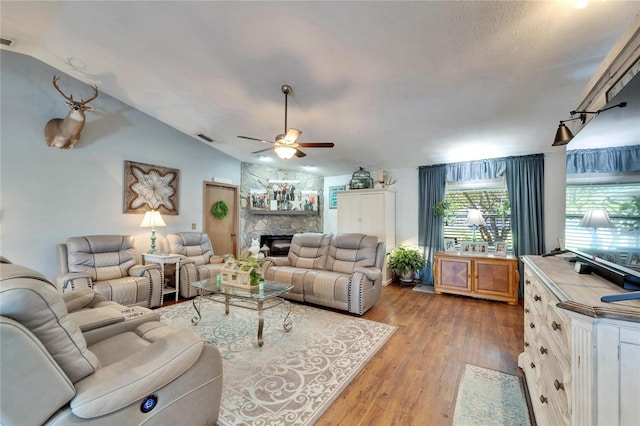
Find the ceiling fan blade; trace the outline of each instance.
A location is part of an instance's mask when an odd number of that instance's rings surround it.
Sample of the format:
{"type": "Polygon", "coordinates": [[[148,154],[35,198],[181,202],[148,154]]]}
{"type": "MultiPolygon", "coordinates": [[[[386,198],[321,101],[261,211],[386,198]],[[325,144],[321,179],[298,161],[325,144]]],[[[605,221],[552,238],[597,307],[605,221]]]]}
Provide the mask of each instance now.
{"type": "Polygon", "coordinates": [[[238,136],[236,137],[240,138],[257,141],[272,144],[276,143],[275,142],[269,141],[262,139],[260,139],[252,137],[244,136],[238,136]]]}
{"type": "Polygon", "coordinates": [[[301,135],[302,131],[294,128],[289,128],[284,138],[287,142],[295,143],[299,136],[301,135]]]}
{"type": "Polygon", "coordinates": [[[305,157],[306,155],[305,153],[299,150],[296,150],[295,156],[299,158],[305,157]]]}
{"type": "Polygon", "coordinates": [[[253,154],[257,154],[268,151],[270,151],[274,148],[267,148],[265,149],[260,150],[253,152],[251,153],[253,154]]]}
{"type": "Polygon", "coordinates": [[[334,147],[334,143],[330,142],[308,142],[306,143],[299,143],[299,146],[303,147],[312,148],[330,148],[334,147]]]}

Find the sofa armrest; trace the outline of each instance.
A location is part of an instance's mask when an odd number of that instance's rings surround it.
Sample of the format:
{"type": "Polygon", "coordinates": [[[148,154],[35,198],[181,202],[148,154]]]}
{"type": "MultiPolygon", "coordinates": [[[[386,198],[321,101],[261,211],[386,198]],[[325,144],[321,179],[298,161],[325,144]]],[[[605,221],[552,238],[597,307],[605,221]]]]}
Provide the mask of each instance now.
{"type": "Polygon", "coordinates": [[[210,264],[222,264],[225,260],[227,256],[221,256],[215,255],[211,257],[209,261],[210,264]]]}
{"type": "Polygon", "coordinates": [[[93,374],[75,384],[76,395],[71,401],[71,409],[74,415],[85,419],[94,418],[114,412],[131,404],[167,385],[188,370],[198,360],[203,348],[203,341],[194,331],[186,329],[182,329],[161,338],[128,357],[124,359],[99,369],[93,374]]]}
{"type": "Polygon", "coordinates": [[[291,266],[291,262],[289,258],[287,257],[266,257],[263,264],[263,269],[267,269],[264,267],[266,264],[266,267],[270,266],[269,264],[273,265],[274,266],[291,266]]]}
{"type": "Polygon", "coordinates": [[[87,307],[94,307],[98,305],[111,304],[118,306],[115,302],[108,302],[106,298],[101,294],[97,293],[91,289],[87,288],[78,289],[66,292],[62,296],[67,308],[68,313],[71,313],[87,307]]]}
{"type": "Polygon", "coordinates": [[[91,274],[87,272],[75,272],[71,273],[67,273],[57,278],[57,283],[60,290],[64,293],[64,292],[82,288],[87,288],[92,289],[93,287],[91,279],[91,274]]]}
{"type": "Polygon", "coordinates": [[[128,275],[131,276],[142,277],[147,271],[156,270],[160,270],[161,268],[160,264],[152,263],[145,265],[138,264],[131,267],[128,271],[128,275]]]}
{"type": "Polygon", "coordinates": [[[380,280],[382,277],[382,271],[378,268],[370,267],[372,268],[367,268],[355,267],[353,273],[361,273],[365,275],[367,279],[373,282],[376,281],[380,280]]]}

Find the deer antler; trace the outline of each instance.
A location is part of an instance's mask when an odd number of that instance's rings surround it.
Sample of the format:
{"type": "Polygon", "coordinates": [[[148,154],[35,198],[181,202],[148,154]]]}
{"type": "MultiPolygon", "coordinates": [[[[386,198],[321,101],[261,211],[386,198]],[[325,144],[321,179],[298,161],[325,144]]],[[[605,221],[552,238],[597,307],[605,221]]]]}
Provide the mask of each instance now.
{"type": "Polygon", "coordinates": [[[83,105],[97,98],[99,93],[96,85],[91,86],[93,87],[95,93],[94,96],[86,100],[82,100],[79,102],[83,105]]]}
{"type": "Polygon", "coordinates": [[[58,87],[57,82],[57,81],[61,78],[55,75],[54,76],[52,81],[53,83],[53,85],[58,92],[66,99],[71,102],[74,102],[72,95],[70,97],[64,94],[60,88],[58,87]]]}

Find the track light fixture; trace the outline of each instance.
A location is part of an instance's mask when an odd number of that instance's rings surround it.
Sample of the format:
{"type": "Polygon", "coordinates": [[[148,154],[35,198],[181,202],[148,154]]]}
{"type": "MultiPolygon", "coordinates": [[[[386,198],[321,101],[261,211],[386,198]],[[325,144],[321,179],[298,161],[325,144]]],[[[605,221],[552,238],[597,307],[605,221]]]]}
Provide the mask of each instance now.
{"type": "Polygon", "coordinates": [[[552,146],[560,146],[568,144],[572,140],[574,136],[564,123],[569,121],[580,120],[582,124],[585,124],[587,116],[587,114],[592,114],[597,115],[604,111],[615,108],[622,108],[627,106],[627,102],[621,102],[621,103],[605,108],[599,110],[594,112],[590,111],[570,111],[570,115],[572,116],[579,113],[579,116],[565,120],[561,120],[552,146]]]}

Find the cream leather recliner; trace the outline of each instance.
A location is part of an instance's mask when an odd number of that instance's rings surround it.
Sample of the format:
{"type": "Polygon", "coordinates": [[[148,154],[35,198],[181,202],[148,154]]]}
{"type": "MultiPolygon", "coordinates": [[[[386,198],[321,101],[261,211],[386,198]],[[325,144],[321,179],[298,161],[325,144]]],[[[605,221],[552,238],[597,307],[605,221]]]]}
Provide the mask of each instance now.
{"type": "MultiPolygon", "coordinates": [[[[162,424],[167,425],[187,424],[212,425],[218,418],[222,388],[222,361],[218,350],[189,329],[177,330],[155,321],[129,323],[129,329],[97,341],[88,346],[81,330],[67,313],[67,304],[54,285],[39,273],[21,266],[3,263],[0,269],[0,369],[0,423],[4,425],[61,425],[86,423],[106,425],[162,424]]],[[[79,308],[79,300],[66,300],[79,308]]]]}
{"type": "Polygon", "coordinates": [[[64,292],[80,288],[91,288],[97,292],[103,294],[107,299],[126,306],[134,306],[155,307],[160,305],[162,287],[161,282],[161,267],[157,264],[142,265],[137,263],[134,245],[134,237],[129,235],[94,235],[69,238],[65,244],[58,244],[58,258],[59,274],[57,280],[58,287],[64,292]]]}
{"type": "Polygon", "coordinates": [[[187,298],[193,297],[197,295],[197,290],[189,284],[194,282],[216,277],[223,265],[224,256],[215,256],[213,250],[209,236],[205,233],[195,232],[184,232],[180,233],[169,234],[166,236],[170,253],[180,255],[180,295],[187,298]]]}

